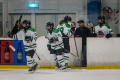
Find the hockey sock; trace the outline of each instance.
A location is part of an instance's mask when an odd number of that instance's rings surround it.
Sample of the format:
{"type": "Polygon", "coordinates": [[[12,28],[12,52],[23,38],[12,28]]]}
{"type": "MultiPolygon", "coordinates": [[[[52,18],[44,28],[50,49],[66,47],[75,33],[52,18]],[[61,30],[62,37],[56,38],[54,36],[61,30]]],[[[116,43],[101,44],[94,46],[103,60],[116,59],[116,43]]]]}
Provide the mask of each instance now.
{"type": "Polygon", "coordinates": [[[33,65],[33,61],[31,57],[32,56],[26,56],[29,67],[32,67],[33,65]]]}
{"type": "Polygon", "coordinates": [[[63,58],[62,55],[57,55],[58,62],[63,66],[65,66],[65,63],[63,58]]]}
{"type": "Polygon", "coordinates": [[[64,53],[64,59],[65,63],[68,63],[69,59],[69,54],[71,53],[64,53]]]}
{"type": "Polygon", "coordinates": [[[58,61],[56,55],[57,54],[50,54],[52,60],[56,61],[57,63],[58,61]]]}
{"type": "Polygon", "coordinates": [[[36,65],[36,63],[34,59],[32,58],[33,63],[31,64],[36,65]]]}
{"type": "Polygon", "coordinates": [[[57,64],[58,62],[57,56],[55,60],[56,62],[57,64]]]}

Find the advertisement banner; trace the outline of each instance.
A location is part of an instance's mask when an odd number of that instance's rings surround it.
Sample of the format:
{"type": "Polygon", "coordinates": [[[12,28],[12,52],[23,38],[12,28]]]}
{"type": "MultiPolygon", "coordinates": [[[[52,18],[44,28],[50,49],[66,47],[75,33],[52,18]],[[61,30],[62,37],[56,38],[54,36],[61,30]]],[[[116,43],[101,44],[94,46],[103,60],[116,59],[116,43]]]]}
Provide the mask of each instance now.
{"type": "Polygon", "coordinates": [[[14,49],[15,47],[16,51],[14,51],[14,65],[27,65],[26,57],[25,54],[25,50],[24,45],[22,40],[17,41],[19,40],[14,40],[14,49]]]}
{"type": "MultiPolygon", "coordinates": [[[[13,50],[8,46],[1,46],[1,65],[13,65],[13,50]]],[[[13,41],[1,41],[1,45],[9,45],[13,46],[13,41]]]]}

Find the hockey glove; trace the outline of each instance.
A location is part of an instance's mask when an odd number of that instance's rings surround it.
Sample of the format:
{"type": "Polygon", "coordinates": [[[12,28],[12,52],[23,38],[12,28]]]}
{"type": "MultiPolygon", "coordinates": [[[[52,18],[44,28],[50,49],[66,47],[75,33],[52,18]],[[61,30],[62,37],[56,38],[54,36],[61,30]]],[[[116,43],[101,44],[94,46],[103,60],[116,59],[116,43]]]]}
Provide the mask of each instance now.
{"type": "Polygon", "coordinates": [[[106,37],[107,38],[113,37],[112,36],[111,34],[107,34],[106,37]]]}
{"type": "Polygon", "coordinates": [[[52,38],[48,41],[52,43],[59,40],[58,39],[58,38],[52,38]]]}
{"type": "Polygon", "coordinates": [[[30,36],[25,36],[25,40],[29,42],[30,41],[32,41],[32,37],[30,36]]]}
{"type": "Polygon", "coordinates": [[[51,45],[47,44],[48,50],[51,51],[51,45]]]}
{"type": "Polygon", "coordinates": [[[97,37],[97,35],[98,34],[94,33],[93,32],[92,37],[97,37]]]}
{"type": "Polygon", "coordinates": [[[13,35],[10,31],[7,33],[8,37],[12,38],[13,36],[13,35]]]}

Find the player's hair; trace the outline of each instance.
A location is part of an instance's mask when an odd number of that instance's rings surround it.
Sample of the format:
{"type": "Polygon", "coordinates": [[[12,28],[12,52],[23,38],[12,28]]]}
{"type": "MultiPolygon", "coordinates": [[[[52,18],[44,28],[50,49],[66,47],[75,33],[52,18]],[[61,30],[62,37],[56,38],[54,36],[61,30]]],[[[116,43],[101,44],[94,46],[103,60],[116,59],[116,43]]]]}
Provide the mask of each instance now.
{"type": "Polygon", "coordinates": [[[91,23],[87,23],[90,24],[93,28],[93,24],[91,23]]]}
{"type": "Polygon", "coordinates": [[[77,24],[74,22],[70,22],[73,23],[75,25],[77,24]]]}
{"type": "Polygon", "coordinates": [[[66,21],[63,20],[62,19],[59,23],[59,25],[61,25],[66,21]]]}
{"type": "Polygon", "coordinates": [[[18,29],[18,27],[21,27],[17,25],[19,23],[20,25],[19,20],[17,20],[15,24],[14,28],[18,29]]]}

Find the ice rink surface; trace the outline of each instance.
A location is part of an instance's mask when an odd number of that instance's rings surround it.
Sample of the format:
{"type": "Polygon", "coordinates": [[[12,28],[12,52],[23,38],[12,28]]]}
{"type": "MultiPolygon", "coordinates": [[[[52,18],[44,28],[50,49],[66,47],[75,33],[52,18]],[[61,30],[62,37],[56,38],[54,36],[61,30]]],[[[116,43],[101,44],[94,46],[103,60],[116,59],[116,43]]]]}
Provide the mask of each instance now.
{"type": "Polygon", "coordinates": [[[71,70],[66,71],[68,72],[64,72],[57,70],[39,70],[37,71],[33,74],[29,74],[27,70],[0,70],[0,80],[120,80],[120,70],[81,70],[73,69],[71,70]]]}

